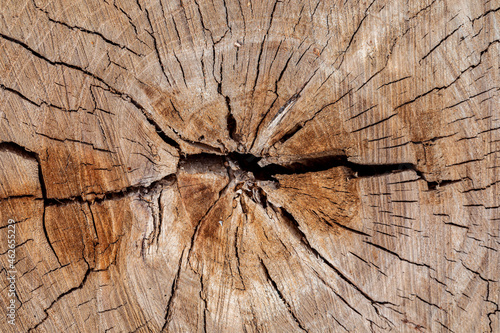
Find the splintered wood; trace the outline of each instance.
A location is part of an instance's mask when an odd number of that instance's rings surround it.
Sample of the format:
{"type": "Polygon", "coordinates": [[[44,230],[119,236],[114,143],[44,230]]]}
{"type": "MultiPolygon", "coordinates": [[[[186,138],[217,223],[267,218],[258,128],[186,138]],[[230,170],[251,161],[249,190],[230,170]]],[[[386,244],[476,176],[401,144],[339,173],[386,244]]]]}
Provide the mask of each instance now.
{"type": "Polygon", "coordinates": [[[0,266],[1,332],[500,332],[500,27],[500,0],[461,0],[261,1],[149,0],[5,0],[0,2],[0,266]]]}

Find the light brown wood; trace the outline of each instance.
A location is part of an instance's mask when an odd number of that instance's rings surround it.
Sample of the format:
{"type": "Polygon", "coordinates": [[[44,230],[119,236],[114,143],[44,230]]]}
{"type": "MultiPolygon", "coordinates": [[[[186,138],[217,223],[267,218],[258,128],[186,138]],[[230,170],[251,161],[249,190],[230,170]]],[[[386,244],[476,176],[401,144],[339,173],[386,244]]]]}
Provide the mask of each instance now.
{"type": "Polygon", "coordinates": [[[0,259],[2,270],[0,332],[500,332],[500,102],[500,2],[496,0],[336,1],[70,0],[6,0],[0,2],[0,259]],[[13,326],[7,316],[10,267],[8,240],[9,220],[15,220],[16,318],[13,326]]]}

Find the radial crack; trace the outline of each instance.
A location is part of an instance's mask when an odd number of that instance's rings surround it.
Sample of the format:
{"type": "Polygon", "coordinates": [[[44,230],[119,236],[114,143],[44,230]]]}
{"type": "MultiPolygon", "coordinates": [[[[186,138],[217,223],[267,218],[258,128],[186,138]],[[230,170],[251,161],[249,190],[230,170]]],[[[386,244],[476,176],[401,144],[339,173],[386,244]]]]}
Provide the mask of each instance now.
{"type": "Polygon", "coordinates": [[[283,302],[288,312],[301,330],[305,332],[309,332],[305,328],[303,324],[298,317],[297,317],[290,304],[283,295],[278,287],[276,283],[271,277],[268,269],[264,263],[262,259],[260,259],[260,262],[266,277],[266,278],[271,284],[273,288],[276,292],[281,301],[283,302]]]}

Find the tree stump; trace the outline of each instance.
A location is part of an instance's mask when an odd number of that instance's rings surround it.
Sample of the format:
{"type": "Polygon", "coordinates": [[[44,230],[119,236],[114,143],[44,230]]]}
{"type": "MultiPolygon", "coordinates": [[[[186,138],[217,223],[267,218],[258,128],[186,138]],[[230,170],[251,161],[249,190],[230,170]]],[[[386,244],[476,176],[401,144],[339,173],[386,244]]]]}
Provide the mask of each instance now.
{"type": "Polygon", "coordinates": [[[339,1],[69,0],[5,0],[0,3],[0,239],[2,332],[500,332],[500,136],[499,1],[433,0],[400,1],[378,0],[339,1]]]}

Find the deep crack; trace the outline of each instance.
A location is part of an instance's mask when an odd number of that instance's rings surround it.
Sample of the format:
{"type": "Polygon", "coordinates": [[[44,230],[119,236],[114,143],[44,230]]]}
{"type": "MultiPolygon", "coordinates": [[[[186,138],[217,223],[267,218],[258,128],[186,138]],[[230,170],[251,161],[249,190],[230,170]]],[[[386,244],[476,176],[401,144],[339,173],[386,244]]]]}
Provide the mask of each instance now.
{"type": "MultiPolygon", "coordinates": [[[[301,174],[325,171],[337,167],[346,167],[349,171],[350,177],[359,178],[374,177],[384,175],[411,170],[415,172],[419,177],[427,183],[429,190],[434,190],[442,186],[459,182],[463,180],[451,180],[427,181],[423,172],[420,171],[415,164],[409,163],[379,164],[360,164],[349,161],[347,155],[335,155],[322,157],[302,159],[287,165],[273,164],[267,164],[262,166],[263,158],[255,155],[230,152],[225,157],[227,163],[229,163],[236,169],[246,173],[256,181],[276,181],[275,175],[286,175],[301,174]]],[[[190,155],[181,157],[180,163],[189,163],[198,159],[219,160],[223,159],[223,156],[213,154],[201,153],[203,154],[190,155]]]]}

